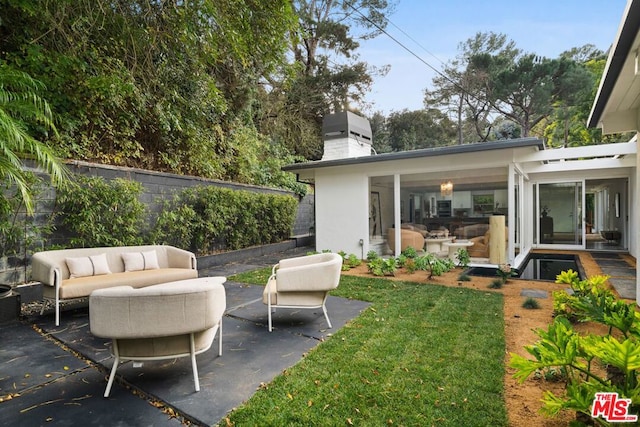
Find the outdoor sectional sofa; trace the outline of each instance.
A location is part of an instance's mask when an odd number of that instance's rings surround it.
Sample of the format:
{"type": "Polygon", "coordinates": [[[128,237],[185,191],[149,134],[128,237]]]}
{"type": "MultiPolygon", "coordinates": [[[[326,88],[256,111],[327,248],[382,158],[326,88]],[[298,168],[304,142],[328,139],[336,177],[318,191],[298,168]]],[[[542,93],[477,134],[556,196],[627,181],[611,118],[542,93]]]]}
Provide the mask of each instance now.
{"type": "Polygon", "coordinates": [[[71,299],[88,297],[94,290],[124,285],[136,288],[181,280],[197,278],[198,274],[195,255],[188,251],[165,245],[149,245],[145,246],[131,246],[65,249],[39,252],[32,255],[32,279],[43,284],[43,298],[55,301],[55,323],[59,326],[60,316],[60,301],[71,299]]]}

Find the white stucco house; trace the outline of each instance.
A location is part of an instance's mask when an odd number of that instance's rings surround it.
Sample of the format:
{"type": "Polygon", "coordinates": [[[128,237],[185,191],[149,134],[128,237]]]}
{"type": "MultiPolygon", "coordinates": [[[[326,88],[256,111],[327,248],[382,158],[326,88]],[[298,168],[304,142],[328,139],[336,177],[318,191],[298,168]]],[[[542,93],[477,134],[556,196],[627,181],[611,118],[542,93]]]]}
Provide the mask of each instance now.
{"type": "MultiPolygon", "coordinates": [[[[431,230],[446,229],[449,234],[468,239],[485,232],[492,217],[503,216],[506,224],[506,262],[517,267],[532,249],[593,250],[625,251],[637,259],[640,242],[640,179],[638,172],[637,141],[573,148],[547,149],[543,141],[536,138],[527,138],[380,154],[375,154],[371,148],[371,134],[367,121],[348,112],[327,116],[323,130],[325,148],[323,160],[286,166],[284,170],[297,174],[299,180],[315,185],[316,249],[356,253],[364,258],[369,251],[400,253],[400,224],[420,224],[431,230]],[[395,239],[394,248],[389,247],[389,228],[395,239]]],[[[628,4],[606,66],[601,84],[589,120],[590,127],[600,126],[605,133],[636,131],[640,128],[640,61],[639,57],[640,0],[631,0],[628,4]]],[[[636,295],[640,295],[640,275],[636,272],[636,295]]]]}

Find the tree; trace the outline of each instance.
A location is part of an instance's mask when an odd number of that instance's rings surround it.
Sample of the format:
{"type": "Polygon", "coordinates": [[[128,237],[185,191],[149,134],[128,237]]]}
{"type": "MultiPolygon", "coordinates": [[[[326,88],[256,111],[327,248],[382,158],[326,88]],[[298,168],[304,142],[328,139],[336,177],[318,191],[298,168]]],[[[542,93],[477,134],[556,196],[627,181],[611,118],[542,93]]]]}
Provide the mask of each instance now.
{"type": "Polygon", "coordinates": [[[487,55],[503,63],[510,63],[520,52],[515,46],[514,42],[507,39],[506,35],[489,33],[477,33],[474,37],[459,45],[460,53],[457,57],[445,65],[443,71],[433,79],[434,90],[425,90],[424,105],[428,108],[438,108],[447,113],[451,119],[457,123],[457,144],[488,140],[492,134],[492,115],[496,114],[484,92],[487,81],[490,77],[485,71],[471,65],[473,58],[479,55],[487,55]]]}
{"type": "Polygon", "coordinates": [[[556,61],[530,54],[526,54],[517,58],[514,63],[506,64],[500,58],[496,58],[486,54],[480,54],[471,59],[473,68],[487,75],[483,94],[494,109],[502,115],[518,124],[522,129],[522,137],[528,137],[533,126],[540,122],[552,112],[553,95],[556,90],[553,78],[557,78],[558,65],[556,61]]]}
{"type": "Polygon", "coordinates": [[[190,1],[86,0],[24,0],[20,1],[0,0],[0,57],[44,82],[47,88],[47,98],[60,121],[58,127],[61,135],[54,148],[62,156],[114,164],[191,174],[224,179],[229,161],[236,154],[227,136],[237,125],[253,127],[252,117],[258,85],[263,76],[272,73],[283,62],[288,46],[288,34],[295,30],[296,21],[289,0],[241,0],[230,2],[207,0],[190,1]]]}
{"type": "Polygon", "coordinates": [[[438,109],[409,111],[405,109],[399,112],[392,112],[387,119],[387,129],[389,136],[389,144],[393,151],[403,151],[416,149],[450,145],[455,141],[455,125],[449,120],[447,116],[438,109]]]}
{"type": "Polygon", "coordinates": [[[386,25],[385,15],[389,14],[394,6],[388,0],[358,0],[347,2],[332,0],[297,0],[291,2],[298,19],[298,30],[291,33],[290,46],[294,63],[294,72],[282,80],[270,79],[271,90],[265,104],[282,106],[276,111],[270,109],[268,115],[262,114],[262,125],[281,130],[279,138],[283,140],[294,154],[303,156],[308,159],[319,159],[322,154],[321,124],[323,116],[327,113],[346,110],[352,111],[355,105],[363,102],[364,96],[370,87],[373,75],[386,73],[385,68],[377,69],[360,60],[356,52],[359,46],[358,40],[377,36],[386,25]],[[288,123],[284,125],[273,122],[288,123]]]}
{"type": "Polygon", "coordinates": [[[627,140],[632,136],[622,135],[611,135],[603,136],[600,129],[588,129],[586,125],[606,62],[606,54],[592,45],[588,44],[581,47],[571,49],[561,54],[559,59],[564,63],[565,71],[562,76],[561,95],[554,105],[554,112],[541,124],[548,146],[565,146],[586,145],[605,142],[616,142],[622,140],[627,140]]]}
{"type": "Polygon", "coordinates": [[[578,137],[582,140],[592,138],[594,133],[584,128],[593,95],[596,73],[580,60],[592,62],[601,60],[602,52],[589,45],[572,49],[556,59],[540,57],[532,53],[524,53],[503,34],[477,33],[460,46],[461,54],[448,64],[441,75],[434,78],[434,90],[425,90],[425,106],[443,109],[458,125],[458,144],[470,141],[469,136],[475,134],[480,141],[517,135],[530,136],[532,132],[541,136],[545,135],[557,144],[567,145],[578,137]],[[513,128],[515,123],[520,129],[513,128]]]}
{"type": "Polygon", "coordinates": [[[382,112],[377,111],[369,118],[372,134],[372,145],[376,153],[386,153],[392,151],[389,139],[389,133],[387,125],[387,119],[382,112]]]}
{"type": "MultiPolygon", "coordinates": [[[[33,210],[32,192],[29,183],[33,175],[25,168],[24,162],[25,158],[31,158],[50,175],[53,185],[63,185],[67,179],[67,171],[49,147],[32,136],[38,132],[46,134],[47,132],[56,133],[53,117],[48,104],[39,94],[43,90],[43,85],[26,74],[15,70],[0,61],[0,176],[4,181],[15,185],[23,200],[27,213],[32,214],[33,210]]],[[[4,194],[0,195],[5,205],[7,201],[4,194]]]]}

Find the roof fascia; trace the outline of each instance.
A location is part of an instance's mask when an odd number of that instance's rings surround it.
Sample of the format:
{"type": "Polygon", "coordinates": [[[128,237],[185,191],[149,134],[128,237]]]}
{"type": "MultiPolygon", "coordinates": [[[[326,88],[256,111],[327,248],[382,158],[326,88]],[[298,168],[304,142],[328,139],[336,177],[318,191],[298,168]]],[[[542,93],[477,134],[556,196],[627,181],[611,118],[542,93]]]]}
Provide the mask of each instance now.
{"type": "Polygon", "coordinates": [[[637,0],[632,0],[627,3],[618,31],[616,38],[610,51],[600,84],[587,123],[587,127],[598,127],[601,123],[602,117],[608,101],[617,81],[634,41],[638,31],[638,22],[640,22],[640,2],[637,0]]]}
{"type": "Polygon", "coordinates": [[[637,152],[637,145],[636,141],[629,141],[631,142],[606,144],[550,149],[533,153],[528,153],[518,157],[518,162],[522,163],[529,162],[538,162],[584,158],[621,156],[626,155],[635,155],[637,152]]]}
{"type": "Polygon", "coordinates": [[[586,160],[564,161],[549,163],[540,163],[536,164],[532,163],[526,165],[526,172],[530,174],[536,173],[537,174],[541,173],[560,172],[581,171],[630,168],[635,167],[635,159],[625,157],[623,158],[591,159],[586,160]]]}
{"type": "Polygon", "coordinates": [[[409,159],[414,159],[426,157],[431,157],[498,150],[502,150],[531,147],[537,148],[537,150],[544,150],[545,146],[543,140],[538,138],[520,138],[520,139],[493,141],[488,142],[431,148],[366,156],[323,161],[314,161],[310,162],[293,164],[282,167],[283,171],[295,172],[305,170],[339,166],[362,164],[409,159]]]}

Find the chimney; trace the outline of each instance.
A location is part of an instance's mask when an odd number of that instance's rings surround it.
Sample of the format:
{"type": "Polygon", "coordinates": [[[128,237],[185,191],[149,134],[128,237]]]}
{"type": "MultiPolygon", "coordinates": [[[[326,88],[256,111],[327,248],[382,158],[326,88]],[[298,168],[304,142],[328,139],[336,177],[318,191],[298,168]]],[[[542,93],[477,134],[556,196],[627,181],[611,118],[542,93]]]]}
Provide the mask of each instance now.
{"type": "Polygon", "coordinates": [[[324,152],[322,160],[333,160],[371,155],[372,145],[372,134],[369,121],[365,118],[348,111],[325,115],[323,122],[322,130],[324,145],[324,152]]]}

